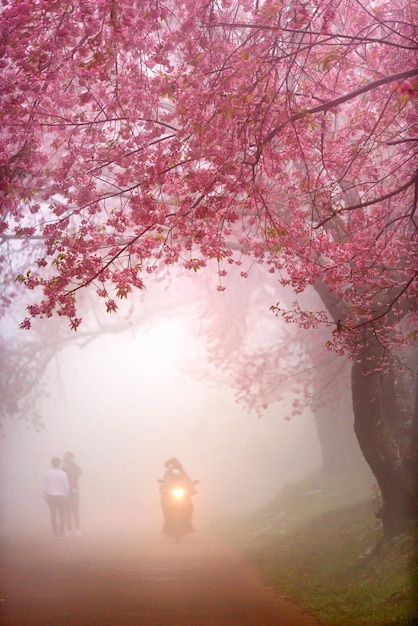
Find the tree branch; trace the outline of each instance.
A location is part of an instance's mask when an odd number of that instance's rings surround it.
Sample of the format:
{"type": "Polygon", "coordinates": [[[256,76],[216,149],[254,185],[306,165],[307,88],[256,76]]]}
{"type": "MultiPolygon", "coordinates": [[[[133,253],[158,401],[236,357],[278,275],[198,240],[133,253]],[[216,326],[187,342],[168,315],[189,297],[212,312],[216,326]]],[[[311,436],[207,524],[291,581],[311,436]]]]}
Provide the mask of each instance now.
{"type": "Polygon", "coordinates": [[[346,207],[340,209],[336,211],[334,211],[332,215],[326,218],[314,227],[315,230],[325,225],[328,221],[332,220],[335,216],[347,211],[351,211],[359,209],[368,207],[391,198],[406,190],[411,186],[417,184],[418,180],[418,172],[416,172],[413,177],[400,187],[384,195],[369,201],[363,202],[346,207]]]}
{"type": "Polygon", "coordinates": [[[298,29],[288,28],[281,26],[274,26],[259,24],[254,24],[238,22],[232,23],[219,22],[215,24],[204,24],[209,28],[216,28],[220,27],[233,29],[237,28],[268,31],[278,31],[298,35],[302,35],[323,36],[325,41],[317,42],[317,45],[325,44],[327,40],[343,39],[359,43],[378,43],[408,50],[416,50],[416,45],[414,41],[408,46],[378,38],[363,36],[348,35],[341,33],[324,32],[305,29],[298,29]]]}
{"type": "Polygon", "coordinates": [[[286,126],[291,123],[308,115],[312,115],[321,112],[328,111],[344,103],[356,98],[360,95],[384,85],[392,82],[401,81],[413,76],[418,75],[418,66],[417,67],[384,77],[368,83],[357,89],[332,100],[295,114],[289,117],[287,121],[274,128],[265,138],[260,145],[263,146],[268,143],[286,126]]]}

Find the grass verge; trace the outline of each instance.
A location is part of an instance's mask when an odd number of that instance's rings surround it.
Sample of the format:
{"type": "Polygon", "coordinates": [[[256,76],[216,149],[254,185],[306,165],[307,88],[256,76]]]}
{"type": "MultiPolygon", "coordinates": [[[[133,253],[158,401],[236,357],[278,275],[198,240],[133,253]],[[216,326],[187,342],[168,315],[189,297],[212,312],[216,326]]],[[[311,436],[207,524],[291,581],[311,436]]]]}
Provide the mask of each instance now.
{"type": "Polygon", "coordinates": [[[273,585],[311,613],[325,626],[418,626],[418,568],[416,530],[410,528],[390,542],[380,544],[381,530],[374,514],[372,496],[358,490],[352,477],[328,480],[316,475],[299,483],[286,487],[276,500],[257,513],[243,516],[230,522],[222,531],[232,541],[247,552],[263,572],[267,583],[273,585]]]}

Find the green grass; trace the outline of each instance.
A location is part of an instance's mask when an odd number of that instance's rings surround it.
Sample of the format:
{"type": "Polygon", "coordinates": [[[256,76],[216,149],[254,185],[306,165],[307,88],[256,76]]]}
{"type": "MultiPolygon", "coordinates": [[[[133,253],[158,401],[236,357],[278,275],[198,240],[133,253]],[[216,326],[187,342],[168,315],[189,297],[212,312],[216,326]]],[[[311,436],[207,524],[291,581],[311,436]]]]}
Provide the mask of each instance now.
{"type": "Polygon", "coordinates": [[[418,564],[416,550],[416,532],[410,529],[389,543],[384,543],[376,551],[381,535],[381,529],[374,515],[373,496],[368,486],[365,490],[353,477],[325,480],[319,474],[299,483],[286,487],[276,500],[262,510],[232,521],[222,532],[247,551],[263,572],[267,582],[296,601],[326,626],[418,626],[418,564]]]}

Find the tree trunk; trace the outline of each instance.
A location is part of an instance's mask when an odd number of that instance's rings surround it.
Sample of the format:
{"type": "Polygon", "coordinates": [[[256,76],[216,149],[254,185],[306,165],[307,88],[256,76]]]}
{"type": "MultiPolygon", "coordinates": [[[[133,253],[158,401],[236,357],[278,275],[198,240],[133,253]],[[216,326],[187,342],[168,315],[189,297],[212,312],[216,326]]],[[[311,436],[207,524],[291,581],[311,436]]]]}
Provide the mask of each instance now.
{"type": "MultiPolygon", "coordinates": [[[[418,351],[413,349],[409,360],[411,375],[398,371],[396,359],[385,354],[389,361],[389,367],[383,371],[380,366],[384,350],[373,335],[366,343],[352,369],[351,381],[354,418],[354,430],[362,453],[378,483],[383,502],[381,513],[385,538],[393,536],[403,528],[405,521],[412,519],[418,522],[418,394],[417,381],[418,351]]],[[[344,303],[331,294],[323,281],[319,280],[315,285],[315,289],[335,322],[344,318],[344,303]]]]}
{"type": "Polygon", "coordinates": [[[382,495],[382,508],[381,512],[384,536],[388,538],[400,532],[407,520],[417,519],[417,443],[413,437],[417,430],[417,413],[415,409],[415,396],[416,378],[400,373],[396,368],[394,359],[390,356],[390,366],[385,371],[375,369],[383,353],[380,345],[372,338],[352,368],[352,388],[354,416],[354,428],[361,450],[377,481],[382,495]]]}

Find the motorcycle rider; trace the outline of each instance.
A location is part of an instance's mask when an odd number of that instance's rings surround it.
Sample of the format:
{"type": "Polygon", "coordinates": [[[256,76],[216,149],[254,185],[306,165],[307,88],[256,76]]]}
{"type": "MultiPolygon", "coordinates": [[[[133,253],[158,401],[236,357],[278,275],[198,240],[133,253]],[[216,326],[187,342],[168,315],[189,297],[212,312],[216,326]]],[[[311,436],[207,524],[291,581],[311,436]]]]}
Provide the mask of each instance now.
{"type": "Polygon", "coordinates": [[[182,484],[187,491],[187,498],[184,511],[184,516],[188,532],[193,532],[192,520],[193,510],[193,505],[190,496],[196,493],[193,482],[185,471],[179,459],[172,457],[164,463],[166,469],[163,477],[161,481],[160,491],[161,497],[161,506],[164,520],[163,531],[165,534],[169,528],[170,516],[170,509],[167,496],[172,486],[182,484]]]}
{"type": "Polygon", "coordinates": [[[194,483],[190,478],[184,469],[180,461],[176,457],[172,457],[164,463],[166,470],[163,479],[163,483],[167,480],[171,480],[173,475],[176,475],[177,477],[181,476],[181,480],[187,488],[191,495],[195,493],[194,483]]]}

